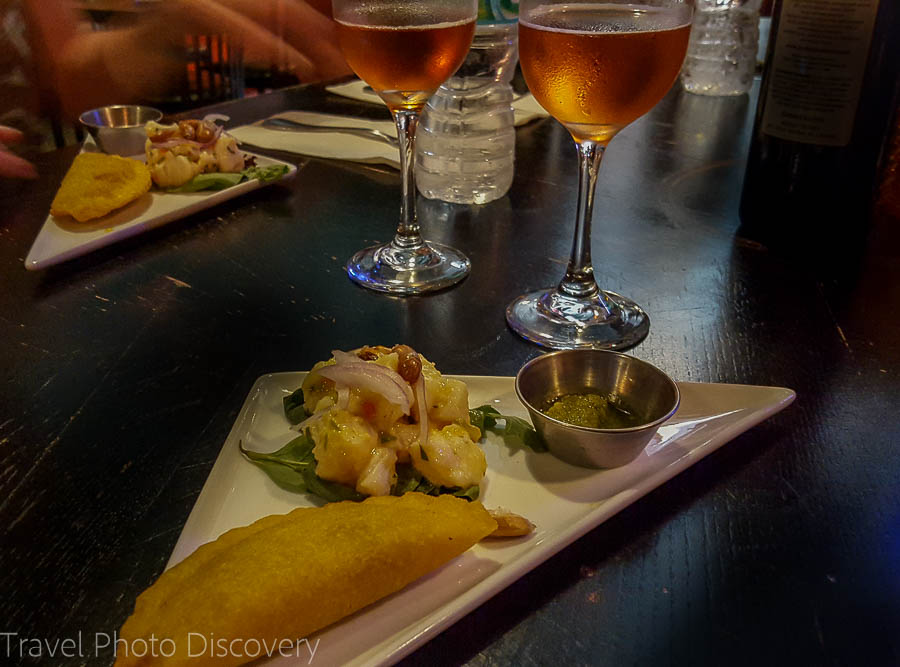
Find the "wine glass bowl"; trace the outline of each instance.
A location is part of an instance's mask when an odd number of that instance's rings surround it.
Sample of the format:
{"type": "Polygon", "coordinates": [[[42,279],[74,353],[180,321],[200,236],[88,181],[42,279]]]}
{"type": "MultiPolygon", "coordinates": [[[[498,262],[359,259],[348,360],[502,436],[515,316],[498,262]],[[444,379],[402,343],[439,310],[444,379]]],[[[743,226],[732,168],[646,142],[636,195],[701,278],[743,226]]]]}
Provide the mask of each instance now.
{"type": "Polygon", "coordinates": [[[464,61],[474,34],[474,23],[465,6],[440,8],[421,7],[421,16],[417,18],[425,25],[410,25],[411,20],[416,20],[417,8],[414,2],[400,12],[396,7],[391,12],[390,2],[384,11],[355,12],[355,19],[366,23],[349,23],[347,14],[338,23],[338,38],[340,46],[350,67],[375,91],[380,95],[391,110],[412,109],[421,111],[428,99],[444,81],[448,79],[464,61]]]}
{"type": "Polygon", "coordinates": [[[582,348],[625,349],[638,343],[649,333],[649,317],[636,303],[625,297],[600,289],[595,280],[591,258],[591,222],[596,179],[605,146],[621,129],[651,109],[665,95],[677,77],[687,49],[692,13],[691,0],[653,0],[592,2],[561,0],[521,0],[519,11],[519,44],[520,62],[525,79],[536,100],[570,132],[579,150],[579,190],[574,241],[566,273],[559,286],[522,295],[508,306],[506,314],[508,325],[522,337],[549,348],[582,348]]]}
{"type": "Polygon", "coordinates": [[[549,113],[561,123],[577,138],[606,143],[621,129],[653,108],[669,89],[677,76],[683,59],[678,52],[685,51],[690,29],[689,4],[681,12],[651,5],[583,4],[545,4],[534,12],[520,26],[520,58],[528,62],[525,77],[531,91],[549,113]]]}
{"type": "Polygon", "coordinates": [[[416,294],[445,288],[463,279],[469,272],[470,262],[464,254],[454,248],[422,240],[416,216],[416,189],[414,179],[415,134],[419,115],[428,99],[437,89],[464,61],[474,34],[478,3],[473,0],[332,0],[339,44],[350,67],[381,97],[392,113],[398,132],[402,181],[400,221],[392,242],[361,250],[348,260],[347,271],[351,279],[369,289],[403,295],[416,294]]]}

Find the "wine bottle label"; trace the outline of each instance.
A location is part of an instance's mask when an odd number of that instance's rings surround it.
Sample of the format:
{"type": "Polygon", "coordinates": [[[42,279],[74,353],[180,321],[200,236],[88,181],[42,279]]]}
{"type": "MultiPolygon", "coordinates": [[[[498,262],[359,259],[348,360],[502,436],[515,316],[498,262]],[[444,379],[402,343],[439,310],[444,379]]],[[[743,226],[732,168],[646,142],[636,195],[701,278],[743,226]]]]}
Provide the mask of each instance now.
{"type": "Polygon", "coordinates": [[[762,122],[762,131],[768,135],[787,140],[829,146],[846,146],[850,141],[877,12],[879,0],[783,0],[781,8],[762,122]]]}

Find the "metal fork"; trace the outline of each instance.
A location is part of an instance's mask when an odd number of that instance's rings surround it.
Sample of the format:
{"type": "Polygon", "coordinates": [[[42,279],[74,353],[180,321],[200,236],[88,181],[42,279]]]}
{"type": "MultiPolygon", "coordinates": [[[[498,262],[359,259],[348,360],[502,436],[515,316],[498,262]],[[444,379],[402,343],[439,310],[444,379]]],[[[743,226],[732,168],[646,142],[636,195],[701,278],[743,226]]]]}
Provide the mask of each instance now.
{"type": "Polygon", "coordinates": [[[397,138],[384,133],[378,130],[368,128],[337,126],[313,125],[276,117],[267,119],[262,122],[262,126],[275,130],[286,131],[319,132],[334,132],[348,134],[381,141],[390,145],[395,148],[399,148],[399,142],[397,138]]]}

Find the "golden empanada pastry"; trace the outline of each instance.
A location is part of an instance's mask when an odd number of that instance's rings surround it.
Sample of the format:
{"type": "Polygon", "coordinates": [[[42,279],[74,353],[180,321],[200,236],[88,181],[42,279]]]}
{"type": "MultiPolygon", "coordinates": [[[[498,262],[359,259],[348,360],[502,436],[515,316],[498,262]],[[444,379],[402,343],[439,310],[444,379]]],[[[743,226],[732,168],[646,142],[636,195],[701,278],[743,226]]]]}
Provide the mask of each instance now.
{"type": "Polygon", "coordinates": [[[400,496],[371,497],[360,503],[346,501],[315,508],[299,508],[285,515],[265,517],[250,525],[229,531],[202,547],[169,570],[138,597],[133,615],[124,623],[118,637],[116,665],[212,665],[226,667],[255,659],[241,647],[287,646],[400,589],[467,550],[498,527],[481,504],[448,495],[433,497],[414,492],[400,496]],[[154,639],[160,650],[153,656],[146,649],[154,639]]]}
{"type": "Polygon", "coordinates": [[[105,215],[137,199],[151,188],[151,179],[149,171],[145,164],[137,160],[100,153],[81,153],[75,159],[64,179],[51,205],[51,214],[56,217],[70,216],[82,223],[105,215]]]}

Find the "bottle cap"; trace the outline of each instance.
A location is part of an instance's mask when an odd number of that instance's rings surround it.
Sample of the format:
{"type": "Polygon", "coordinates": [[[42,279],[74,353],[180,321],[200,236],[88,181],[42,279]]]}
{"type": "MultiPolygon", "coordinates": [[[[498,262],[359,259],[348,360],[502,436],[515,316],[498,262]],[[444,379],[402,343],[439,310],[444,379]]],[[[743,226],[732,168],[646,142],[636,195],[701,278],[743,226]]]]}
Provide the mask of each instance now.
{"type": "Polygon", "coordinates": [[[510,23],[516,22],[518,17],[518,0],[479,0],[479,6],[477,23],[483,25],[489,24],[510,23]]]}

